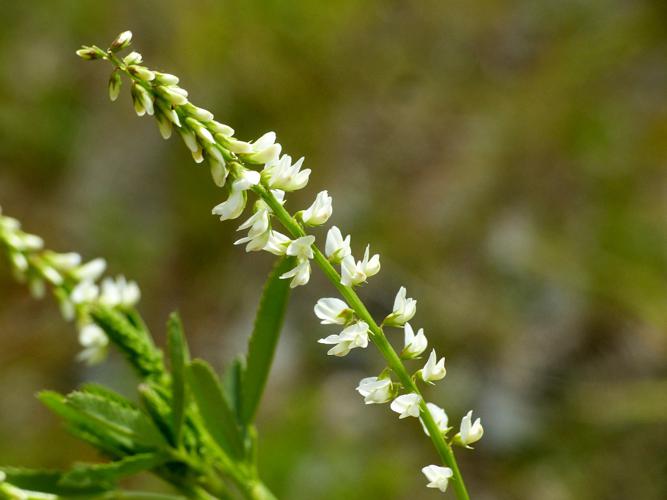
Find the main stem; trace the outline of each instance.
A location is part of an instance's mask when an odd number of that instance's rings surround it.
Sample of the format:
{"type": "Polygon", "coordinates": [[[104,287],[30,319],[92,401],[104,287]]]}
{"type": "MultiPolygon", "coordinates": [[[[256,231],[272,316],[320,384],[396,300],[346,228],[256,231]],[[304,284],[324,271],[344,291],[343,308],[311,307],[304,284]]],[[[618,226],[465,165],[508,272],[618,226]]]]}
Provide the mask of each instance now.
{"type": "MultiPolygon", "coordinates": [[[[343,285],[339,273],[314,243],[313,250],[315,260],[325,275],[333,284],[359,318],[368,324],[371,334],[371,339],[386,360],[388,366],[396,375],[407,391],[416,393],[421,396],[421,392],[396,352],[387,339],[382,328],[375,321],[362,301],[353,288],[343,285]]],[[[451,482],[459,500],[469,500],[469,496],[452,450],[450,446],[445,440],[433,417],[427,407],[424,398],[421,397],[420,408],[421,418],[429,432],[430,437],[443,462],[454,471],[451,482]]],[[[296,238],[306,236],[304,229],[287,211],[271,192],[261,185],[257,185],[253,189],[267,204],[286,229],[296,238]]]]}

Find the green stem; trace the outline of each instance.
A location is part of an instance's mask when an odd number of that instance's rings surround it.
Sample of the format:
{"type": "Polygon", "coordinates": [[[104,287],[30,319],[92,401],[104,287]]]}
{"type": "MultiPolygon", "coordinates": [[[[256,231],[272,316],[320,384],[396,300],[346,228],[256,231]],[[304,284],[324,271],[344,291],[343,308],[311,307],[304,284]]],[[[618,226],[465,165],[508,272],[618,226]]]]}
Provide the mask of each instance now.
{"type": "MultiPolygon", "coordinates": [[[[314,259],[325,275],[329,279],[359,318],[368,324],[371,334],[371,339],[381,353],[390,369],[394,372],[407,391],[416,393],[421,396],[421,392],[400,358],[387,339],[382,328],[375,321],[362,301],[353,288],[343,285],[339,273],[314,243],[313,247],[314,259]]],[[[451,447],[445,440],[433,417],[428,409],[422,395],[420,405],[421,417],[430,435],[431,440],[443,462],[454,471],[451,482],[459,500],[469,500],[468,493],[451,447]]],[[[257,185],[253,189],[267,204],[281,223],[290,233],[295,238],[306,236],[304,229],[287,211],[268,189],[261,185],[257,185]]]]}

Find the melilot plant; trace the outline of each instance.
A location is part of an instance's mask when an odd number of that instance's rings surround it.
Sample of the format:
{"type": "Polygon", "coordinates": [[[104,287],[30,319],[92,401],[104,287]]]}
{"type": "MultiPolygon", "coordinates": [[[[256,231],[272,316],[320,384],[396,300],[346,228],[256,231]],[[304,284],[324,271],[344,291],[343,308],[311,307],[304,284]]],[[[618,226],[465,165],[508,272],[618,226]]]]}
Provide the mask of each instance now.
{"type": "MultiPolygon", "coordinates": [[[[82,278],[61,291],[58,284],[47,276],[44,265],[34,265],[28,276],[51,283],[61,304],[86,304],[80,308],[82,333],[88,324],[95,326],[96,350],[81,356],[89,361],[100,360],[99,348],[107,339],[125,353],[143,380],[140,390],[145,413],[105,389],[88,387],[64,399],[48,394],[41,398],[66,419],[71,429],[114,459],[103,466],[84,466],[62,476],[55,485],[73,485],[72,472],[104,469],[129,473],[150,469],[193,498],[222,497],[238,492],[248,498],[273,498],[267,487],[262,484],[252,458],[257,440],[252,421],[269,369],[289,289],[308,284],[314,262],[334,286],[340,297],[319,298],[313,311],[323,324],[339,330],[320,339],[332,356],[347,356],[352,349],[374,345],[387,364],[380,374],[362,379],[356,389],[367,404],[385,404],[401,418],[417,418],[442,461],[422,468],[428,487],[445,491],[450,483],[459,500],[469,497],[452,449],[456,445],[467,448],[482,437],[483,429],[479,418],[473,422],[471,411],[462,418],[459,432],[452,431],[446,411],[423,397],[422,388],[446,377],[445,359],[431,349],[425,360],[412,367],[427,352],[428,340],[422,328],[415,331],[412,325],[417,303],[402,286],[396,294],[392,312],[378,323],[354,289],[381,271],[380,257],[366,246],[361,260],[353,257],[351,238],[334,225],[328,230],[323,252],[309,229],[327,223],[332,215],[332,198],[326,190],[319,192],[310,206],[292,213],[286,209],[286,194],[306,187],[311,171],[303,168],[304,158],[295,161],[283,152],[272,131],[249,143],[235,137],[233,128],[214,119],[213,113],[192,104],[176,76],[144,67],[140,53],[132,52],[123,57],[118,54],[129,46],[133,35],[128,31],[121,33],[106,51],[96,46],[81,48],[76,54],[87,60],[107,60],[113,67],[108,88],[111,101],[118,99],[124,75],[130,83],[133,105],[138,116],[153,115],[165,140],[177,131],[196,163],[207,163],[214,183],[227,192],[227,199],[211,210],[222,220],[239,219],[253,194],[252,215],[238,227],[248,234],[234,242],[249,251],[267,251],[279,257],[279,263],[269,279],[250,344],[246,363],[236,362],[228,374],[226,390],[204,361],[189,361],[179,320],[170,321],[170,371],[165,368],[162,358],[133,307],[139,294],[135,287],[121,279],[102,286],[101,295],[90,281],[82,278]],[[163,442],[144,443],[145,449],[134,442],[134,448],[103,448],[106,437],[92,437],[95,427],[91,421],[77,429],[73,415],[87,411],[80,401],[84,397],[135,411],[163,442]],[[387,329],[403,329],[403,347],[397,353],[385,334],[387,329]],[[73,298],[74,289],[83,289],[88,300],[80,303],[73,298]],[[140,368],[145,356],[149,369],[140,368]],[[122,297],[111,302],[104,296],[122,297]]],[[[105,480],[83,474],[85,484],[101,487],[105,480]]],[[[4,244],[16,269],[15,247],[4,244]]],[[[7,472],[6,484],[16,487],[16,480],[7,472]]],[[[47,269],[61,270],[47,260],[47,269]]]]}

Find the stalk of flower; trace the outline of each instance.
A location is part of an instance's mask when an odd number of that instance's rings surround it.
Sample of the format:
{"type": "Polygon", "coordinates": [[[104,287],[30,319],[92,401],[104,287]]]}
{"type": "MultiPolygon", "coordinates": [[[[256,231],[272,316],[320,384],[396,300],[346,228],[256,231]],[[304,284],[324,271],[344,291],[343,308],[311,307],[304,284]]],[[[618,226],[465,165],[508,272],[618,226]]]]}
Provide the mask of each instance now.
{"type": "Polygon", "coordinates": [[[78,253],[59,253],[44,249],[43,241],[40,237],[24,232],[19,221],[13,218],[3,215],[0,208],[0,252],[6,255],[13,273],[18,281],[27,283],[33,295],[38,299],[44,296],[47,285],[51,288],[65,320],[76,322],[79,333],[78,337],[83,350],[78,354],[78,359],[89,364],[96,364],[105,358],[109,341],[102,329],[93,323],[89,315],[90,308],[97,304],[113,308],[126,308],[134,306],[140,300],[140,290],[135,282],[128,281],[122,276],[115,278],[104,278],[98,286],[98,282],[106,270],[106,262],[100,258],[84,263],[78,253]]]}
{"type": "MultiPolygon", "coordinates": [[[[324,254],[306,229],[326,223],[333,213],[333,202],[327,191],[321,191],[310,207],[291,214],[284,207],[285,193],[306,187],[311,170],[302,168],[303,158],[293,163],[290,155],[279,156],[282,149],[273,132],[266,133],[252,143],[236,139],[232,128],[214,120],[213,114],[189,103],[187,92],[178,86],[178,77],[139,66],[142,59],[135,51],[121,60],[113,46],[106,51],[94,46],[81,48],[77,53],[85,59],[106,59],[114,65],[109,91],[111,100],[116,99],[120,85],[116,75],[123,73],[130,79],[135,110],[139,116],[154,115],[163,138],[168,138],[175,126],[196,163],[208,162],[215,184],[226,189],[228,198],[212,210],[223,220],[239,218],[245,209],[250,191],[258,196],[252,216],[238,228],[249,231],[247,237],[237,240],[236,244],[246,244],[246,251],[264,250],[277,255],[296,256],[296,266],[281,276],[293,287],[308,284],[311,271],[311,260],[315,262],[340,293],[343,300],[336,298],[319,299],[314,311],[323,324],[338,325],[343,330],[320,339],[320,343],[332,345],[327,354],[345,357],[353,348],[365,348],[370,342],[375,345],[387,363],[387,368],[377,377],[365,377],[356,388],[367,404],[391,402],[391,409],[399,414],[401,418],[418,417],[446,467],[431,465],[423,469],[430,486],[444,491],[450,480],[459,499],[469,498],[452,450],[454,444],[466,446],[482,437],[481,424],[478,419],[474,425],[464,418],[458,438],[448,438],[447,414],[439,407],[425,400],[417,383],[433,383],[445,377],[445,360],[432,351],[424,367],[411,374],[403,362],[417,359],[425,350],[428,342],[422,328],[415,334],[409,322],[416,314],[416,300],[408,297],[404,286],[398,291],[392,312],[378,325],[354,289],[379,272],[381,258],[366,246],[363,258],[357,261],[352,254],[350,235],[344,237],[335,225],[328,231],[324,254]],[[400,356],[387,339],[384,328],[403,328],[405,344],[400,356]],[[274,218],[282,225],[287,235],[272,228],[274,218]],[[340,273],[333,266],[340,265],[340,273]]],[[[124,35],[126,47],[132,35],[124,35]]]]}

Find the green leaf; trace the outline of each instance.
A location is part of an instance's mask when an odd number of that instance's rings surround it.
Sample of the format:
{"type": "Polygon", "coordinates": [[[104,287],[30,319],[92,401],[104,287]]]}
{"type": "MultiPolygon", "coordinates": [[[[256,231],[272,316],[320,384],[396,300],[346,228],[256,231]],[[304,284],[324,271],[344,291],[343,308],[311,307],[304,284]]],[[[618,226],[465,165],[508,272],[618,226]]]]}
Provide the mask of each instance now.
{"type": "Polygon", "coordinates": [[[41,402],[51,410],[63,419],[71,433],[112,457],[121,457],[133,448],[133,442],[126,436],[122,436],[105,428],[100,427],[95,420],[84,413],[68,405],[65,397],[57,393],[50,391],[42,391],[38,396],[41,402]]]}
{"type": "Polygon", "coordinates": [[[128,437],[135,445],[152,448],[165,447],[167,443],[158,429],[154,426],[149,417],[138,409],[129,407],[100,395],[82,392],[74,392],[66,397],[67,405],[79,411],[93,420],[99,425],[114,433],[128,437]]]}
{"type": "Polygon", "coordinates": [[[131,408],[138,408],[135,404],[120,394],[106,387],[96,383],[85,383],[78,389],[82,392],[99,395],[99,396],[113,401],[121,405],[131,408]]]}
{"type": "Polygon", "coordinates": [[[195,360],[189,365],[188,374],[189,384],[205,425],[209,433],[224,452],[233,457],[239,459],[243,457],[243,443],[240,430],[233,412],[223,392],[219,379],[212,368],[204,360],[195,360]]]}
{"type": "Polygon", "coordinates": [[[163,464],[168,460],[166,455],[154,453],[145,453],[124,458],[120,460],[112,462],[100,464],[76,464],[71,471],[65,473],[58,483],[62,486],[71,487],[88,487],[101,486],[111,488],[122,478],[137,474],[144,471],[153,469],[163,464]]]}
{"type": "Polygon", "coordinates": [[[290,291],[289,280],[283,280],[279,277],[293,267],[294,263],[292,257],[279,260],[266,282],[255,321],[253,331],[249,341],[247,360],[242,386],[242,421],[247,424],[253,420],[266,384],[280,333],[283,323],[290,291]]]}
{"type": "Polygon", "coordinates": [[[14,486],[21,489],[65,496],[79,496],[89,498],[94,494],[103,492],[107,490],[100,484],[93,485],[76,485],[78,484],[67,485],[59,484],[63,477],[63,473],[59,471],[45,470],[38,470],[10,467],[6,468],[2,467],[0,469],[6,476],[5,481],[14,486]]]}
{"type": "Polygon", "coordinates": [[[103,329],[109,338],[125,356],[142,378],[161,378],[164,374],[164,365],[161,351],[156,347],[147,332],[136,326],[123,314],[108,307],[96,306],[91,309],[91,317],[98,326],[103,329]]]}
{"type": "Polygon", "coordinates": [[[168,342],[168,346],[171,366],[172,384],[172,422],[175,444],[178,447],[181,441],[182,431],[185,418],[186,392],[185,370],[189,360],[189,352],[185,337],[181,320],[177,313],[172,313],[167,324],[168,342]]]}
{"type": "Polygon", "coordinates": [[[243,427],[242,414],[241,416],[242,394],[242,385],[244,366],[244,360],[243,356],[238,356],[234,358],[225,371],[223,378],[223,386],[225,394],[228,398],[228,401],[240,425],[243,427]]]}
{"type": "Polygon", "coordinates": [[[173,444],[175,442],[174,439],[171,421],[171,409],[168,402],[168,398],[159,390],[160,386],[145,383],[140,385],[138,389],[142,403],[144,407],[150,416],[153,422],[169,442],[173,444]]]}

